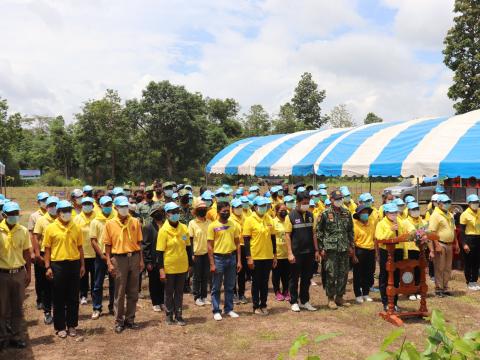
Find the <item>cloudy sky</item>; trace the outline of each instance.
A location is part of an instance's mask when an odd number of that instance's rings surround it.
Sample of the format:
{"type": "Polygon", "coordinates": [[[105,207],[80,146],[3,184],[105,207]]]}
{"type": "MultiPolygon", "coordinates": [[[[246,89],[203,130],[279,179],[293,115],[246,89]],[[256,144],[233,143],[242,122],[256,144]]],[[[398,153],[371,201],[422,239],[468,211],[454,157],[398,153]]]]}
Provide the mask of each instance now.
{"type": "Polygon", "coordinates": [[[386,121],[410,119],[421,116],[453,114],[452,103],[446,95],[453,74],[442,64],[443,39],[453,20],[453,0],[235,0],[81,0],[1,0],[0,5],[0,97],[8,99],[11,110],[31,115],[64,115],[70,122],[85,100],[101,97],[106,88],[118,89],[122,98],[140,97],[142,90],[149,81],[169,80],[210,97],[233,97],[239,101],[245,112],[251,104],[260,103],[272,114],[278,112],[279,105],[289,100],[302,73],[309,70],[320,87],[327,90],[327,97],[323,107],[327,112],[336,104],[345,103],[358,124],[370,110],[383,117],[386,121]]]}

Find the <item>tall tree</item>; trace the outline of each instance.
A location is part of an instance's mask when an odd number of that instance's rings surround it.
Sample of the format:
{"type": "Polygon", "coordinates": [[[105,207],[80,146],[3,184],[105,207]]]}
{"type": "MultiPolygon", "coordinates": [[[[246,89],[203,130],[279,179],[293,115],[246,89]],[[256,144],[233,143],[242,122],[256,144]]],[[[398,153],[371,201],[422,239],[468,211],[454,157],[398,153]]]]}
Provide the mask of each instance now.
{"type": "Polygon", "coordinates": [[[294,132],[301,131],[305,129],[303,122],[297,120],[294,107],[289,101],[280,107],[280,110],[276,118],[272,121],[273,133],[280,134],[292,133],[294,132]]]}
{"type": "Polygon", "coordinates": [[[236,100],[229,98],[223,100],[221,99],[213,99],[207,98],[206,101],[208,120],[213,124],[219,125],[222,129],[226,137],[232,140],[241,136],[242,132],[242,124],[237,118],[240,108],[239,104],[236,100]]]}
{"type": "Polygon", "coordinates": [[[460,114],[480,108],[480,2],[477,0],[455,0],[454,11],[457,15],[454,19],[454,25],[448,32],[444,41],[445,47],[443,52],[444,56],[444,63],[454,72],[453,83],[448,92],[448,96],[455,101],[454,107],[457,113],[460,114]]]}
{"type": "Polygon", "coordinates": [[[23,134],[21,124],[22,116],[17,113],[8,115],[8,105],[7,100],[0,98],[0,137],[1,141],[0,150],[0,160],[6,165],[6,174],[16,178],[18,173],[18,164],[15,160],[14,157],[16,147],[23,139],[23,134]]]}
{"type": "Polygon", "coordinates": [[[295,111],[296,118],[303,123],[305,129],[315,129],[319,128],[327,122],[328,118],[321,115],[321,108],[320,104],[324,101],[326,94],[325,90],[318,91],[318,85],[313,81],[311,73],[305,72],[302,76],[296,88],[292,100],[292,104],[295,111]]]}
{"type": "Polygon", "coordinates": [[[49,145],[46,150],[52,162],[53,167],[62,170],[64,176],[67,178],[73,174],[71,172],[75,164],[75,154],[72,127],[66,127],[63,117],[59,116],[58,117],[51,119],[49,123],[49,132],[50,136],[49,141],[49,145]]]}
{"type": "Polygon", "coordinates": [[[353,127],[354,125],[353,119],[351,114],[349,113],[345,104],[339,104],[332,109],[329,117],[329,121],[332,127],[335,128],[342,128],[353,127]]]}
{"type": "Polygon", "coordinates": [[[267,135],[270,133],[271,125],[270,117],[268,113],[264,110],[263,106],[259,104],[251,105],[249,112],[244,115],[244,135],[249,137],[267,135]]]}
{"type": "Polygon", "coordinates": [[[364,120],[364,124],[380,123],[383,122],[383,119],[375,114],[376,113],[370,112],[369,112],[364,120]]]}

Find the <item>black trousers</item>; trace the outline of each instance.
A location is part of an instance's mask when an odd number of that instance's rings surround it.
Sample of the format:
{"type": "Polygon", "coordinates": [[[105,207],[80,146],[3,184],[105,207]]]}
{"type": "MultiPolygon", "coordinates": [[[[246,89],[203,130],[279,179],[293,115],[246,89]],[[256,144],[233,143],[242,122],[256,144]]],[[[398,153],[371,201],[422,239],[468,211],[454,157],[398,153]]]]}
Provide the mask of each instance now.
{"type": "MultiPolygon", "coordinates": [[[[388,303],[388,298],[386,293],[386,289],[388,284],[388,274],[386,270],[386,265],[388,258],[388,254],[387,250],[379,248],[379,265],[380,269],[379,280],[379,286],[382,302],[385,307],[388,303]]],[[[395,262],[403,260],[403,249],[395,249],[394,256],[394,260],[395,262]]],[[[394,286],[397,287],[399,286],[400,278],[400,274],[398,269],[394,273],[394,286]]],[[[395,296],[394,300],[395,306],[398,300],[398,296],[395,296]]]]}
{"type": "Polygon", "coordinates": [[[158,266],[153,266],[152,271],[147,271],[149,280],[149,290],[151,301],[153,306],[161,305],[164,304],[164,283],[160,279],[160,275],[158,266]]]}
{"type": "Polygon", "coordinates": [[[42,272],[43,272],[43,276],[45,276],[45,268],[40,265],[36,263],[34,263],[34,269],[35,283],[36,303],[37,305],[42,303],[42,295],[43,297],[41,283],[42,272]]]}
{"type": "Polygon", "coordinates": [[[366,249],[355,247],[355,255],[358,259],[358,263],[353,265],[353,286],[355,297],[364,296],[369,295],[370,288],[374,285],[375,259],[375,249],[366,249]]]}
{"type": "Polygon", "coordinates": [[[174,315],[177,317],[181,317],[182,313],[183,299],[183,289],[186,277],[186,273],[181,273],[177,274],[166,274],[165,295],[165,305],[167,309],[167,315],[174,315]]]}
{"type": "Polygon", "coordinates": [[[72,327],[74,328],[78,326],[79,306],[80,263],[79,259],[74,261],[65,261],[51,262],[51,266],[53,273],[53,311],[54,327],[57,332],[72,327]]]}
{"type": "Polygon", "coordinates": [[[290,271],[290,264],[288,259],[278,259],[276,268],[272,269],[272,282],[274,293],[280,292],[285,295],[288,291],[290,271]],[[280,289],[280,282],[282,286],[282,292],[280,289]]]}
{"type": "Polygon", "coordinates": [[[252,272],[252,282],[251,291],[252,297],[253,309],[262,308],[267,308],[268,289],[268,285],[270,274],[272,268],[273,260],[269,259],[264,260],[254,260],[254,268],[252,272]]]}
{"type": "MultiPolygon", "coordinates": [[[[51,313],[52,309],[53,287],[53,283],[46,278],[46,268],[42,265],[35,265],[35,280],[40,288],[41,296],[41,303],[43,303],[44,309],[44,313],[51,313]]],[[[41,256],[44,257],[44,252],[40,252],[41,256]]]]}
{"type": "Polygon", "coordinates": [[[462,249],[464,260],[464,269],[465,279],[467,284],[471,282],[476,283],[479,277],[480,259],[480,236],[467,236],[465,243],[470,247],[470,251],[467,255],[462,249]]]}
{"type": "Polygon", "coordinates": [[[195,259],[193,265],[193,290],[194,300],[200,299],[204,299],[207,297],[208,289],[208,281],[210,270],[210,266],[208,254],[202,255],[195,255],[195,259]]]}
{"type": "MultiPolygon", "coordinates": [[[[420,255],[420,251],[414,250],[408,250],[408,259],[418,260],[420,255]]],[[[416,266],[414,270],[414,277],[415,285],[417,285],[417,287],[420,283],[420,267],[416,266]]]]}
{"type": "Polygon", "coordinates": [[[302,304],[304,304],[310,300],[309,293],[310,284],[313,273],[314,253],[310,253],[308,254],[303,254],[295,255],[296,260],[295,264],[290,264],[290,271],[289,290],[291,298],[290,303],[293,304],[297,303],[299,298],[302,304]],[[299,279],[300,281],[300,292],[298,291],[299,279]]]}
{"type": "Polygon", "coordinates": [[[95,279],[95,258],[86,258],[84,259],[85,265],[85,273],[83,277],[81,278],[80,283],[80,297],[87,297],[89,290],[92,297],[94,287],[95,279]]]}
{"type": "Polygon", "coordinates": [[[245,251],[244,246],[241,246],[241,260],[242,268],[240,272],[238,272],[237,277],[237,283],[238,289],[237,293],[238,297],[243,297],[245,294],[245,286],[247,278],[248,277],[246,276],[250,274],[250,270],[248,267],[245,251]]]}

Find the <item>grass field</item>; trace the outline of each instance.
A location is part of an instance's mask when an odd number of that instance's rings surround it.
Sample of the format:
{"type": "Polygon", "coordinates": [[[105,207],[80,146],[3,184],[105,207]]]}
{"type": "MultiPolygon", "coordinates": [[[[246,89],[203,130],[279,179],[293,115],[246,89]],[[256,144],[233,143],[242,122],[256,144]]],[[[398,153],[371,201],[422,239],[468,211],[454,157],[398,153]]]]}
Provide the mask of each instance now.
{"type": "MultiPolygon", "coordinates": [[[[312,286],[311,291],[311,302],[320,309],[313,313],[292,313],[287,303],[275,301],[271,292],[269,296],[270,315],[264,318],[252,315],[251,304],[235,306],[240,315],[240,319],[225,319],[220,322],[213,322],[211,308],[194,306],[191,294],[184,296],[186,327],[164,325],[164,314],[152,312],[148,293],[147,280],[143,280],[143,292],[147,297],[138,301],[137,320],[141,327],[138,331],[128,330],[119,335],[113,333],[113,316],[103,316],[97,321],[91,321],[91,303],[80,308],[79,337],[62,340],[54,335],[53,327],[43,325],[43,314],[35,309],[35,295],[32,283],[27,290],[27,299],[25,304],[26,328],[29,344],[28,350],[20,351],[9,350],[0,354],[0,360],[39,359],[52,360],[85,358],[98,360],[103,359],[238,359],[242,358],[273,359],[283,352],[287,352],[293,340],[298,336],[305,333],[314,336],[337,331],[341,335],[318,345],[313,345],[309,348],[310,354],[317,353],[324,359],[363,359],[378,350],[383,338],[395,327],[379,318],[378,313],[381,309],[378,293],[373,294],[375,302],[332,311],[327,309],[325,294],[321,286],[312,286]]],[[[455,325],[462,332],[480,329],[480,293],[466,292],[462,273],[455,271],[451,283],[455,297],[441,299],[428,297],[428,309],[440,309],[450,323],[455,325]]],[[[26,215],[35,208],[34,197],[40,188],[15,188],[8,190],[8,196],[19,201],[26,215]]],[[[423,347],[426,321],[412,319],[405,326],[407,339],[423,347]]],[[[415,309],[419,304],[401,297],[399,304],[402,309],[415,309]]],[[[352,303],[354,298],[350,276],[346,298],[352,303]]],[[[380,190],[387,184],[374,184],[373,192],[378,202],[380,190]]],[[[368,190],[368,184],[364,184],[364,188],[357,190],[350,185],[355,194],[368,190]]],[[[304,358],[308,353],[303,349],[298,358],[304,358]]],[[[247,284],[247,297],[250,292],[247,284]]],[[[433,282],[427,284],[432,288],[433,282]]],[[[319,277],[313,280],[320,282],[319,277]]]]}

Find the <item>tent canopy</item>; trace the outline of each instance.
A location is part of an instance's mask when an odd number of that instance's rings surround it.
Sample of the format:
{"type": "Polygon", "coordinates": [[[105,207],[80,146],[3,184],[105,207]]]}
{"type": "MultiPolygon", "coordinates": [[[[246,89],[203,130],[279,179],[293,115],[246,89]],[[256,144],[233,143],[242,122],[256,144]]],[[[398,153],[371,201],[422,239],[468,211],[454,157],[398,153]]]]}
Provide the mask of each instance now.
{"type": "Polygon", "coordinates": [[[298,133],[247,138],[231,144],[218,153],[206,166],[207,173],[218,174],[264,176],[304,176],[314,174],[328,176],[408,176],[423,177],[428,176],[457,177],[480,177],[480,157],[477,152],[480,141],[480,109],[468,113],[451,117],[425,118],[402,122],[398,121],[366,125],[353,128],[303,131],[298,133]]]}

